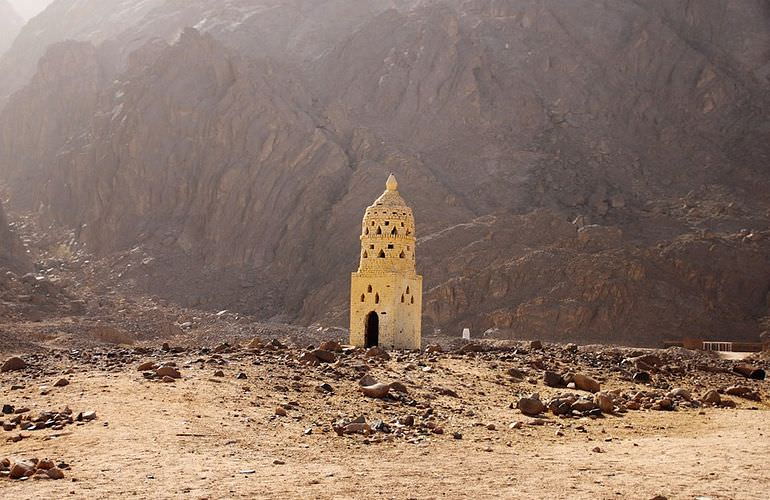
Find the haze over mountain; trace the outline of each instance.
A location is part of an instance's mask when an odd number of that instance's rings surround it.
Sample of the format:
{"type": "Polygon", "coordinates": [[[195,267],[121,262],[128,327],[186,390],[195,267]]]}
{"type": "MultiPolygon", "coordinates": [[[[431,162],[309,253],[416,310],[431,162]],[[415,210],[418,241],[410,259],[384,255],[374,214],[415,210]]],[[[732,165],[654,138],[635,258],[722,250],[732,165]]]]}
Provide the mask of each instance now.
{"type": "Polygon", "coordinates": [[[426,277],[425,325],[450,331],[498,329],[501,335],[647,344],[688,335],[756,340],[770,308],[770,8],[766,1],[632,2],[453,0],[239,0],[223,3],[199,0],[58,0],[25,27],[0,63],[0,179],[8,185],[12,211],[34,211],[50,223],[75,229],[79,240],[99,256],[125,255],[133,264],[122,278],[142,289],[191,305],[231,309],[302,323],[345,324],[349,274],[357,264],[359,225],[364,208],[382,191],[387,173],[394,172],[417,220],[418,270],[426,277]]]}
{"type": "Polygon", "coordinates": [[[12,5],[6,0],[0,0],[0,56],[8,49],[24,23],[23,19],[19,15],[14,9],[12,5]]]}
{"type": "Polygon", "coordinates": [[[53,0],[6,0],[10,3],[23,19],[29,20],[44,10],[47,6],[51,4],[53,0]]]}

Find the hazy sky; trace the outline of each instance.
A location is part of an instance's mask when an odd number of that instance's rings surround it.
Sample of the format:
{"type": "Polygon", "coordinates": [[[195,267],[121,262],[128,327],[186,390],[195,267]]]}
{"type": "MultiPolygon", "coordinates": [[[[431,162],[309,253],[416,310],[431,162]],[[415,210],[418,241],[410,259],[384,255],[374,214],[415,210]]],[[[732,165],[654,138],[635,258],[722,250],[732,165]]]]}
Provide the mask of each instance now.
{"type": "Polygon", "coordinates": [[[33,17],[48,6],[54,0],[8,0],[11,5],[13,6],[17,13],[27,20],[33,17]]]}

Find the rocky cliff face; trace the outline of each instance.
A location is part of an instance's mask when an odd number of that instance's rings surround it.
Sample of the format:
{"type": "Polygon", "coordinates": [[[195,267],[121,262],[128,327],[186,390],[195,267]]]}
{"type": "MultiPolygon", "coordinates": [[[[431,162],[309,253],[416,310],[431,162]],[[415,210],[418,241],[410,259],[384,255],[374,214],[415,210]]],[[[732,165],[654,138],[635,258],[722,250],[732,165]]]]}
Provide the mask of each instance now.
{"type": "Polygon", "coordinates": [[[0,272],[4,274],[5,272],[9,271],[19,272],[28,270],[30,262],[20,241],[17,236],[11,229],[2,207],[0,204],[0,272]]]}
{"type": "Polygon", "coordinates": [[[11,45],[16,36],[20,31],[24,23],[23,19],[19,15],[7,1],[8,0],[0,0],[0,55],[2,55],[11,45]]]}
{"type": "Polygon", "coordinates": [[[763,1],[678,3],[635,1],[609,6],[586,0],[564,2],[473,0],[330,1],[241,0],[213,6],[211,2],[56,1],[0,62],[0,69],[19,63],[18,74],[0,72],[0,94],[20,87],[0,114],[0,178],[10,185],[13,205],[74,229],[90,250],[104,256],[125,252],[143,257],[122,275],[149,290],[189,304],[244,310],[265,317],[344,324],[348,274],[356,266],[358,226],[365,206],[380,193],[387,172],[394,171],[418,219],[418,266],[426,279],[426,326],[451,330],[496,328],[499,334],[643,343],[702,332],[714,337],[755,338],[768,307],[770,188],[766,167],[770,158],[769,9],[763,1]],[[54,12],[67,21],[54,26],[54,12]]]}

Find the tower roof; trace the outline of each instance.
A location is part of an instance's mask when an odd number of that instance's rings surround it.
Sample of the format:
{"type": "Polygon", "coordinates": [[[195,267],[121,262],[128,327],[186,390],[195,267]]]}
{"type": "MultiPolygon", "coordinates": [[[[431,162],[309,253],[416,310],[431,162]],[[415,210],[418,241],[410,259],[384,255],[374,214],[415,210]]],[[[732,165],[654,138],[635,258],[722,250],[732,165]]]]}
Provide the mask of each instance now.
{"type": "Polygon", "coordinates": [[[398,192],[398,183],[394,175],[391,173],[386,182],[386,189],[380,197],[376,199],[372,207],[380,206],[391,207],[402,207],[407,208],[407,204],[403,199],[398,192]]]}

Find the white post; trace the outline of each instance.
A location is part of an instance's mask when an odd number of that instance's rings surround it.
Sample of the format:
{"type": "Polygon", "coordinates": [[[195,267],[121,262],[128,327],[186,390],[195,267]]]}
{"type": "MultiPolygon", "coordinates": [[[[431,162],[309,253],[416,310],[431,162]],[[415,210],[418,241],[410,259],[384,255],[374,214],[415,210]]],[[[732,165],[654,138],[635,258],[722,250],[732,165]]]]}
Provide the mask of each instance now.
{"type": "Polygon", "coordinates": [[[462,338],[465,340],[470,340],[470,329],[468,328],[464,328],[462,334],[462,338]]]}

